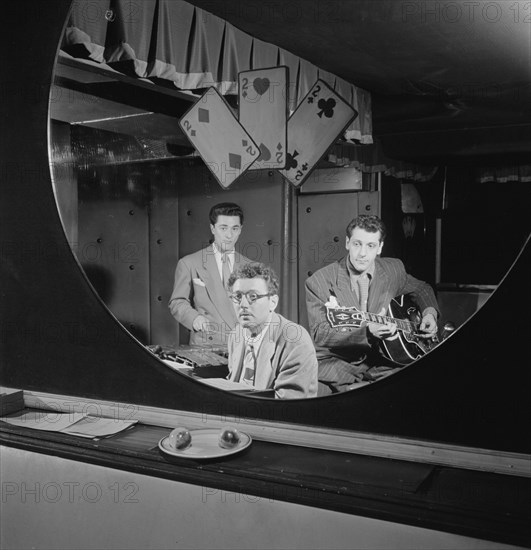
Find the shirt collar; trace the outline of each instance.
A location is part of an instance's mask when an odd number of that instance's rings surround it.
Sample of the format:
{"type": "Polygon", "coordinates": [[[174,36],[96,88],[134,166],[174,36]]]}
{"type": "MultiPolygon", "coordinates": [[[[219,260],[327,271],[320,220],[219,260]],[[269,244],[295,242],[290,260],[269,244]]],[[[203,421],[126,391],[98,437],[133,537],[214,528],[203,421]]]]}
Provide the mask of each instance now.
{"type": "Polygon", "coordinates": [[[272,314],[271,312],[263,327],[261,331],[256,336],[252,337],[250,335],[250,331],[244,328],[244,339],[246,344],[252,344],[255,351],[257,351],[263,339],[267,329],[272,319],[272,314]]]}
{"type": "MultiPolygon", "coordinates": [[[[357,272],[352,264],[349,256],[347,256],[347,261],[346,263],[348,272],[351,277],[358,278],[361,276],[361,273],[357,272]]],[[[373,261],[372,265],[365,272],[369,277],[369,279],[372,279],[374,275],[375,269],[375,261],[373,261]]]]}
{"type": "MultiPolygon", "coordinates": [[[[212,244],[215,256],[221,259],[224,253],[221,252],[217,247],[215,243],[212,244]]],[[[225,254],[232,258],[234,257],[235,249],[233,249],[225,254]]]]}

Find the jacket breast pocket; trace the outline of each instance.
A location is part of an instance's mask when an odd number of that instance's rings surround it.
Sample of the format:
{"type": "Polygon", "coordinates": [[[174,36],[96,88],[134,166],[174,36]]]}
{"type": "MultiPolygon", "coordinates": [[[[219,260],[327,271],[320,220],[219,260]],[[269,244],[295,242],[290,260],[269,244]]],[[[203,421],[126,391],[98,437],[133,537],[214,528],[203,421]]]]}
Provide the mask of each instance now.
{"type": "Polygon", "coordinates": [[[196,309],[204,307],[210,308],[211,300],[207,291],[206,285],[201,280],[201,284],[199,284],[194,281],[193,284],[193,302],[196,309]]]}

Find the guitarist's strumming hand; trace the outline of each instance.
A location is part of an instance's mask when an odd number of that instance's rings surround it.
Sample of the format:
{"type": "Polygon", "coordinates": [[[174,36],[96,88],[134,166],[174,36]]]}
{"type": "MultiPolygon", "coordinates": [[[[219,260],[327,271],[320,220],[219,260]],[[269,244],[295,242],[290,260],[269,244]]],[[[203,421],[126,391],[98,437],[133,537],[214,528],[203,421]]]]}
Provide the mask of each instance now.
{"type": "MultiPolygon", "coordinates": [[[[393,323],[382,324],[369,322],[367,323],[367,327],[371,334],[375,337],[381,339],[385,339],[389,338],[395,334],[397,330],[397,325],[393,323]]],[[[386,308],[382,308],[378,315],[380,316],[384,316],[386,312],[386,308]]]]}
{"type": "Polygon", "coordinates": [[[420,338],[426,338],[424,339],[433,338],[437,335],[437,323],[435,318],[433,314],[428,313],[423,316],[421,323],[419,327],[419,331],[416,335],[420,338]]]}

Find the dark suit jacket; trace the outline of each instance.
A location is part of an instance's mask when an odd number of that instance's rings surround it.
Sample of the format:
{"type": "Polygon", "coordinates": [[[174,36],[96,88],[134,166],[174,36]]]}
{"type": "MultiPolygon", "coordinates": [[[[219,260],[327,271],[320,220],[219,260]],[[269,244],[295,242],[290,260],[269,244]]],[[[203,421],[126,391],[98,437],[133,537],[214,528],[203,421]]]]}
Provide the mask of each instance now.
{"type": "MultiPolygon", "coordinates": [[[[276,397],[281,399],[314,397],[317,393],[317,373],[318,367],[316,355],[313,343],[307,331],[301,326],[284,318],[280,314],[273,313],[271,322],[267,328],[257,353],[254,388],[259,389],[274,389],[276,397]]],[[[245,348],[244,329],[239,323],[229,337],[228,345],[229,357],[229,380],[239,381],[242,367],[245,348]]]]}
{"type": "MultiPolygon", "coordinates": [[[[175,319],[191,331],[190,344],[197,345],[226,345],[229,333],[235,326],[237,321],[233,304],[223,286],[214,255],[213,244],[203,249],[184,257],[179,260],[176,268],[174,286],[169,305],[170,310],[175,319]],[[205,316],[210,323],[208,333],[197,332],[193,331],[193,321],[200,314],[205,316]]],[[[252,261],[235,251],[234,262],[234,269],[252,261]]]]}
{"type": "MultiPolygon", "coordinates": [[[[341,260],[319,270],[306,280],[306,301],[311,335],[316,345],[318,359],[337,357],[349,362],[359,360],[370,348],[366,327],[343,330],[331,327],[327,319],[325,305],[333,291],[340,307],[360,307],[358,296],[352,289],[346,263],[348,256],[341,260]]],[[[388,307],[392,298],[409,293],[422,312],[426,307],[432,307],[438,310],[438,305],[433,290],[430,285],[413,277],[406,273],[403,263],[399,259],[377,257],[375,261],[375,271],[370,285],[367,308],[369,312],[378,313],[384,308],[388,307]]]]}

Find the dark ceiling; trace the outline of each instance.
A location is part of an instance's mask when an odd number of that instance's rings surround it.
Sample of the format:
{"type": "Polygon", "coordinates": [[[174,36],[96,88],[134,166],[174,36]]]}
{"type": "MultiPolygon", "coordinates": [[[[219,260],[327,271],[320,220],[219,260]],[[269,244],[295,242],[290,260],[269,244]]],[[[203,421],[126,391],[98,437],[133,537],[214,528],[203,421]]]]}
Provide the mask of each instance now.
{"type": "Polygon", "coordinates": [[[188,0],[193,4],[228,21],[242,30],[265,41],[273,43],[352,83],[370,91],[373,98],[373,129],[388,155],[409,160],[439,161],[444,158],[503,157],[520,158],[531,151],[531,4],[510,0],[464,2],[436,0],[188,0]]]}

